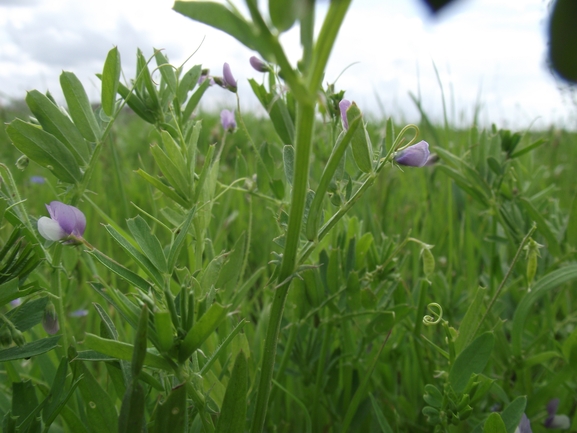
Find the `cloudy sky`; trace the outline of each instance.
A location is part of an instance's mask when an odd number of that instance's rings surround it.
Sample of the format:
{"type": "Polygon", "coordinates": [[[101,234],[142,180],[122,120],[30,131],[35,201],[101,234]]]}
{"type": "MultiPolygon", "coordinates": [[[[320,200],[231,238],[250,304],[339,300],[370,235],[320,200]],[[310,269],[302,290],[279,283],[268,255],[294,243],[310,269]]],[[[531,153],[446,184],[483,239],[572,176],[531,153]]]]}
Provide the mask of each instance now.
{"type": "MultiPolygon", "coordinates": [[[[514,128],[546,127],[552,124],[573,127],[577,126],[577,110],[566,93],[558,91],[559,84],[546,69],[546,19],[549,0],[461,0],[437,17],[431,17],[419,0],[354,0],[339,36],[327,70],[326,81],[332,82],[350,65],[337,81],[337,88],[346,89],[346,97],[355,101],[366,111],[409,121],[418,119],[418,114],[408,92],[421,96],[426,112],[435,119],[442,120],[442,92],[435,71],[436,66],[446,99],[449,119],[454,124],[470,124],[476,104],[481,104],[481,120],[487,125],[491,123],[514,128]]],[[[72,71],[82,80],[91,99],[99,100],[99,82],[93,74],[100,72],[108,50],[117,45],[121,53],[124,74],[128,78],[134,77],[135,53],[138,46],[148,57],[154,48],[163,48],[173,64],[179,65],[198,48],[189,65],[201,63],[220,76],[223,62],[228,61],[239,83],[241,102],[246,109],[255,109],[258,104],[252,96],[246,79],[260,75],[250,68],[248,58],[253,54],[230,37],[186,18],[171,10],[172,0],[0,0],[0,102],[23,97],[29,89],[48,90],[61,99],[57,78],[62,70],[72,71]]],[[[212,88],[203,102],[207,108],[234,108],[234,97],[222,89],[212,88]]],[[[299,57],[298,32],[290,31],[283,38],[290,58],[295,62],[299,57]]]]}

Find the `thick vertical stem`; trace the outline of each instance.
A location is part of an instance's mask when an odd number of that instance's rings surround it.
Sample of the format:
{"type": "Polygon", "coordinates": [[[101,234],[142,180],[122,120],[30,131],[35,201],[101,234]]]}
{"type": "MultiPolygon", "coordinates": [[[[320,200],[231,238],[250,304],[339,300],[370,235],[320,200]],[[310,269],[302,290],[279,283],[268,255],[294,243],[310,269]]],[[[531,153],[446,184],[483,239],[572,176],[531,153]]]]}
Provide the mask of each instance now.
{"type": "Polygon", "coordinates": [[[296,154],[294,178],[285,248],[278,281],[281,283],[276,288],[270,315],[270,320],[265,342],[262,366],[255,411],[251,433],[258,433],[263,430],[271,387],[278,337],[285,303],[292,274],[294,273],[307,191],[311,148],[314,120],[314,106],[309,104],[299,104],[297,112],[296,135],[296,154]]]}

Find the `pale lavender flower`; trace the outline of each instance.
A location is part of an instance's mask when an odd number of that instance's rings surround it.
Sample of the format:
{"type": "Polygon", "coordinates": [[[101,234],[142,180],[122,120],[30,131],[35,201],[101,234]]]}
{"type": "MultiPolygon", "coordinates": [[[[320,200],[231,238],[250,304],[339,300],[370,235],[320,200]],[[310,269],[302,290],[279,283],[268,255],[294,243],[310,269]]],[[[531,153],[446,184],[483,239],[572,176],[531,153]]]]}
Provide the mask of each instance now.
{"type": "Polygon", "coordinates": [[[549,429],[566,429],[570,428],[571,423],[569,417],[566,415],[558,415],[556,414],[560,401],[558,398],[550,400],[547,406],[548,417],[545,419],[544,426],[549,429]]]}
{"type": "Polygon", "coordinates": [[[231,110],[223,109],[220,114],[222,127],[226,130],[230,132],[231,132],[237,127],[235,119],[234,112],[230,111],[231,110]]]}
{"type": "Polygon", "coordinates": [[[268,71],[269,69],[268,65],[263,61],[255,56],[251,56],[253,57],[250,57],[249,61],[251,65],[256,71],[261,72],[263,73],[268,71]]]}
{"type": "Polygon", "coordinates": [[[400,165],[416,167],[420,167],[424,166],[427,162],[430,155],[428,142],[424,141],[420,141],[420,142],[414,145],[410,146],[395,154],[394,158],[395,162],[400,165]]]}
{"type": "Polygon", "coordinates": [[[38,184],[44,184],[45,182],[45,178],[41,176],[31,176],[30,179],[31,183],[38,184]]]}
{"type": "Polygon", "coordinates": [[[532,430],[530,421],[526,415],[527,414],[523,413],[519,424],[514,433],[532,433],[532,430]]]}
{"type": "Polygon", "coordinates": [[[67,205],[58,201],[53,201],[46,206],[51,218],[45,217],[38,218],[38,231],[47,240],[55,241],[64,240],[70,236],[81,238],[86,228],[86,219],[84,215],[80,210],[73,206],[67,205]]]}
{"type": "Polygon", "coordinates": [[[59,326],[58,319],[54,305],[50,302],[45,308],[43,315],[42,324],[43,328],[48,334],[52,335],[56,334],[59,330],[59,326]]]}
{"type": "Polygon", "coordinates": [[[231,91],[236,93],[237,89],[237,82],[232,74],[229,64],[225,62],[223,66],[223,87],[224,87],[231,91]]]}
{"type": "Polygon", "coordinates": [[[348,100],[344,99],[339,102],[339,107],[344,130],[348,130],[349,125],[348,124],[347,115],[346,117],[346,112],[351,105],[352,103],[348,100]]]}
{"type": "Polygon", "coordinates": [[[88,315],[88,310],[84,309],[80,309],[73,311],[68,314],[69,317],[84,317],[88,315]]]}
{"type": "Polygon", "coordinates": [[[21,298],[17,298],[11,301],[10,300],[10,304],[13,308],[17,307],[22,304],[22,300],[21,298]]]}
{"type": "Polygon", "coordinates": [[[198,84],[200,85],[201,84],[206,80],[208,79],[209,81],[209,86],[211,86],[215,84],[213,77],[209,77],[208,75],[201,75],[198,80],[198,84]]]}

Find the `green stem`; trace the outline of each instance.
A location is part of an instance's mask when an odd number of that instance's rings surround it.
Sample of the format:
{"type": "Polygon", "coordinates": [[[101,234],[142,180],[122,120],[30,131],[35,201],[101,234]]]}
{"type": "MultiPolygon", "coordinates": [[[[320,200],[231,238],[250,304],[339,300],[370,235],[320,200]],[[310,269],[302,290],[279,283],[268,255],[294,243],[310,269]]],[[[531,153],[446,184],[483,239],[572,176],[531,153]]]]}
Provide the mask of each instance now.
{"type": "Polygon", "coordinates": [[[281,284],[276,288],[270,315],[270,321],[265,342],[262,365],[255,410],[251,433],[258,433],[262,431],[264,426],[270,392],[279,332],[286,298],[290,284],[291,277],[294,273],[307,191],[311,148],[314,120],[314,105],[304,104],[299,104],[297,109],[296,140],[296,155],[293,187],[285,247],[278,280],[281,284]]]}
{"type": "Polygon", "coordinates": [[[69,340],[68,333],[65,323],[64,301],[60,277],[60,270],[63,244],[56,244],[54,250],[53,258],[52,260],[53,270],[51,278],[51,288],[52,292],[56,297],[55,308],[61,325],[62,337],[62,344],[58,349],[60,356],[65,356],[68,349],[69,340]]]}

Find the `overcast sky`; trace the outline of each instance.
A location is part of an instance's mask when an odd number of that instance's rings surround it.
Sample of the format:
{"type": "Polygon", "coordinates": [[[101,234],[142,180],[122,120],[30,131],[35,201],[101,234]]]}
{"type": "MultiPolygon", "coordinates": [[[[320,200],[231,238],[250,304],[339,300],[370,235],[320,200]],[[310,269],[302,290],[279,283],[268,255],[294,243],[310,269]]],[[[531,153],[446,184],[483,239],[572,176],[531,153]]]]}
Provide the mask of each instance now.
{"type": "MultiPolygon", "coordinates": [[[[330,60],[325,81],[333,82],[348,65],[359,62],[346,70],[337,83],[337,88],[345,89],[347,98],[356,101],[364,111],[411,121],[419,118],[408,93],[420,94],[427,114],[438,120],[442,119],[441,91],[434,69],[436,64],[444,90],[452,124],[470,124],[476,102],[482,103],[481,120],[487,125],[494,122],[503,127],[523,128],[556,125],[573,127],[577,125],[577,110],[546,68],[546,31],[548,0],[459,0],[438,17],[432,17],[419,0],[354,0],[330,60]]],[[[186,18],[171,10],[172,0],[0,0],[0,101],[23,97],[28,89],[49,90],[60,99],[58,76],[62,70],[72,71],[82,80],[91,99],[99,99],[99,82],[93,74],[100,72],[107,52],[115,45],[119,46],[125,77],[134,77],[136,47],[141,48],[148,57],[154,48],[163,48],[173,64],[179,65],[200,46],[189,65],[201,63],[217,75],[221,74],[223,62],[228,62],[239,84],[242,105],[249,110],[258,107],[246,80],[261,75],[250,68],[248,58],[254,54],[230,37],[186,18]]],[[[234,108],[235,97],[222,89],[212,87],[203,101],[206,108],[234,108]]],[[[294,29],[284,36],[290,58],[295,62],[299,57],[298,32],[294,29]]],[[[321,16],[326,5],[317,7],[321,16]]]]}

